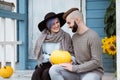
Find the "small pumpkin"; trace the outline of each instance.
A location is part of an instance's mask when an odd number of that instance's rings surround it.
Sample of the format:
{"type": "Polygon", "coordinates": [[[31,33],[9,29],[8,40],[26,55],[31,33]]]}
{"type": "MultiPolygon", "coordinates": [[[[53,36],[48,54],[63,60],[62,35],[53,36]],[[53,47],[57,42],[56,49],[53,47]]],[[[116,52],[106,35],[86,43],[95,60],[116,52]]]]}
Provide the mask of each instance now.
{"type": "Polygon", "coordinates": [[[4,78],[8,78],[12,76],[13,72],[13,68],[10,66],[5,66],[1,68],[0,71],[0,76],[4,78]]]}
{"type": "Polygon", "coordinates": [[[72,57],[71,56],[69,52],[68,51],[60,50],[56,50],[52,52],[50,57],[50,61],[54,64],[67,63],[71,62],[72,57]]]}

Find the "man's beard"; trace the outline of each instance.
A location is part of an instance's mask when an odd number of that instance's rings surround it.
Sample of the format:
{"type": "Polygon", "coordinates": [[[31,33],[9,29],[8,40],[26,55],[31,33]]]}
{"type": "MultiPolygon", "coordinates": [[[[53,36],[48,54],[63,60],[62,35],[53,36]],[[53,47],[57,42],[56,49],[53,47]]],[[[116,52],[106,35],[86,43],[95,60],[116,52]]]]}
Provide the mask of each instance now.
{"type": "Polygon", "coordinates": [[[75,33],[77,31],[78,27],[78,26],[74,20],[74,25],[72,27],[72,32],[75,33]]]}

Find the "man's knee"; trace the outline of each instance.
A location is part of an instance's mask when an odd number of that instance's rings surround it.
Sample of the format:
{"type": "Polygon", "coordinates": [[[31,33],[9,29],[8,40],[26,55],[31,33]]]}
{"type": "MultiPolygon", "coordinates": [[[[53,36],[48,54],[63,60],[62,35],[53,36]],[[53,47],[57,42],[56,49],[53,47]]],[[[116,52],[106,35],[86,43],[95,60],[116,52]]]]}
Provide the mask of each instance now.
{"type": "Polygon", "coordinates": [[[51,65],[49,72],[50,74],[54,72],[60,72],[58,71],[62,69],[60,65],[53,65],[52,67],[51,65]]]}

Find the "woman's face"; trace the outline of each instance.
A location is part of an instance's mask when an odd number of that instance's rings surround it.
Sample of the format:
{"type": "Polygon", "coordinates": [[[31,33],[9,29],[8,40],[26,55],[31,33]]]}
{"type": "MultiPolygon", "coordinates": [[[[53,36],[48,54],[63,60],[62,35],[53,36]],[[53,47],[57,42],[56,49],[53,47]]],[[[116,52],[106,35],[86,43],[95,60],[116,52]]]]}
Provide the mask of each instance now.
{"type": "Polygon", "coordinates": [[[59,31],[60,29],[60,23],[58,19],[59,18],[55,18],[50,30],[52,32],[50,33],[55,33],[59,31]]]}

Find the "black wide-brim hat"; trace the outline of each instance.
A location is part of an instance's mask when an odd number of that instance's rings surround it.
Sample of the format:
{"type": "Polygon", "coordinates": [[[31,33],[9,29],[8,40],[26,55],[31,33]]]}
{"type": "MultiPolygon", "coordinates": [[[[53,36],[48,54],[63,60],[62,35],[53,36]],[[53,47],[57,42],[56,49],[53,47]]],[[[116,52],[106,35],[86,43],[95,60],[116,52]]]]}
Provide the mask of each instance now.
{"type": "Polygon", "coordinates": [[[60,23],[60,27],[62,27],[65,23],[66,22],[63,18],[64,13],[63,12],[61,13],[55,14],[57,13],[51,12],[47,14],[46,14],[43,21],[41,21],[38,25],[39,30],[42,31],[46,28],[47,28],[46,24],[48,20],[52,19],[53,18],[57,18],[55,17],[59,18],[60,23]]]}

